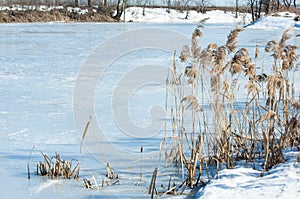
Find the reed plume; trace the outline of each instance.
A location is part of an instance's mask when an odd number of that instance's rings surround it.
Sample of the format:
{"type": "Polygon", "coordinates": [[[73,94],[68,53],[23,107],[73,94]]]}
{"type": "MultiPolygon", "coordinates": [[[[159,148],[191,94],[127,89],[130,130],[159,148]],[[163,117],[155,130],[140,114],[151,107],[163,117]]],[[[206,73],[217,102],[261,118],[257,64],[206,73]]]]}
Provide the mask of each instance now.
{"type": "Polygon", "coordinates": [[[230,52],[234,53],[237,47],[237,37],[240,32],[244,30],[243,29],[239,28],[236,29],[231,31],[229,35],[228,34],[227,39],[226,46],[230,52]]]}
{"type": "MultiPolygon", "coordinates": [[[[255,66],[250,65],[251,61],[252,60],[248,58],[249,54],[248,50],[244,48],[240,48],[234,55],[230,63],[230,67],[229,71],[230,71],[232,75],[234,75],[238,73],[240,73],[246,70],[246,68],[250,68],[250,70],[252,66],[252,68],[255,66]]],[[[252,72],[252,71],[253,70],[249,71],[252,72]]]]}
{"type": "Polygon", "coordinates": [[[289,35],[289,31],[293,28],[291,27],[287,29],[286,29],[283,33],[281,38],[279,42],[279,46],[280,48],[284,48],[285,44],[286,41],[292,37],[289,35]]]}
{"type": "Polygon", "coordinates": [[[180,57],[179,57],[182,63],[183,62],[187,62],[189,57],[190,57],[190,50],[188,46],[186,45],[185,44],[182,48],[180,55],[180,57]]]}
{"type": "MultiPolygon", "coordinates": [[[[203,35],[200,29],[198,28],[196,28],[194,32],[194,35],[199,37],[202,38],[203,36],[203,35]]],[[[198,25],[198,27],[199,27],[199,26],[198,25]]],[[[202,27],[203,27],[203,26],[202,25],[202,27]]]]}
{"type": "Polygon", "coordinates": [[[282,70],[291,70],[294,66],[294,62],[297,61],[298,57],[297,52],[297,46],[292,45],[288,45],[283,48],[283,54],[282,58],[283,56],[282,70]]]}
{"type": "Polygon", "coordinates": [[[220,46],[222,47],[218,47],[216,52],[216,56],[214,62],[215,60],[214,65],[213,72],[218,73],[216,74],[221,74],[223,71],[223,65],[226,60],[227,52],[227,50],[225,46],[220,46]]]}
{"type": "Polygon", "coordinates": [[[198,111],[199,111],[203,110],[201,109],[198,101],[196,97],[192,95],[189,95],[185,97],[181,100],[181,105],[184,106],[184,102],[188,103],[187,104],[186,108],[185,106],[186,109],[190,108],[194,109],[198,111]]]}
{"type": "Polygon", "coordinates": [[[272,41],[267,42],[265,49],[265,51],[269,53],[270,52],[274,49],[274,46],[278,46],[277,42],[274,40],[270,40],[272,41]]]}
{"type": "Polygon", "coordinates": [[[255,59],[258,59],[259,55],[259,50],[258,45],[256,45],[255,54],[255,59]]]}
{"type": "Polygon", "coordinates": [[[191,65],[193,66],[187,66],[185,69],[185,74],[188,78],[189,77],[188,83],[191,84],[192,84],[197,77],[198,76],[198,72],[195,66],[196,65],[191,65]]]}

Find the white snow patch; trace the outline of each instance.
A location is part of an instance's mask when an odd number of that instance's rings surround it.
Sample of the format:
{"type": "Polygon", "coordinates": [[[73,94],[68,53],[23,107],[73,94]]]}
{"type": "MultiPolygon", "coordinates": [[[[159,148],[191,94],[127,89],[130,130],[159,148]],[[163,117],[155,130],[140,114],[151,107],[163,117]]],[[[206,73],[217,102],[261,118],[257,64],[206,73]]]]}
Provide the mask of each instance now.
{"type": "MultiPolygon", "coordinates": [[[[171,9],[167,12],[166,8],[145,8],[145,10],[143,13],[143,8],[137,7],[131,7],[126,9],[125,14],[125,21],[138,22],[144,22],[167,23],[198,23],[202,20],[208,18],[207,23],[250,23],[250,14],[239,14],[238,18],[235,18],[235,14],[231,12],[226,12],[218,10],[213,11],[209,11],[204,14],[193,10],[189,12],[187,19],[186,16],[186,11],[182,11],[171,9]]],[[[124,20],[124,15],[120,18],[124,20]]]]}
{"type": "Polygon", "coordinates": [[[72,12],[77,13],[82,15],[88,13],[88,9],[82,9],[77,7],[73,8],[75,7],[68,7],[67,10],[68,12],[72,12]]]}
{"type": "Polygon", "coordinates": [[[295,21],[293,20],[296,15],[293,13],[279,13],[275,16],[266,16],[262,17],[256,21],[256,22],[249,26],[248,27],[248,28],[265,29],[279,29],[284,30],[290,27],[295,25],[295,21]]]}
{"type": "Polygon", "coordinates": [[[36,194],[52,186],[61,182],[60,180],[46,180],[46,181],[36,186],[30,188],[31,195],[32,194],[36,194]]]}
{"type": "Polygon", "coordinates": [[[242,166],[238,167],[239,168],[229,170],[227,169],[219,172],[219,178],[213,180],[207,185],[203,191],[198,193],[198,197],[209,199],[215,199],[220,198],[221,195],[223,199],[230,198],[251,198],[255,199],[262,198],[286,198],[293,199],[300,198],[300,163],[295,160],[299,152],[287,152],[285,155],[288,159],[286,163],[277,165],[267,173],[265,173],[264,177],[260,177],[260,171],[250,168],[246,168],[242,166]]]}
{"type": "Polygon", "coordinates": [[[28,132],[28,130],[26,127],[25,129],[23,129],[19,131],[12,133],[8,134],[8,137],[13,138],[14,137],[18,137],[24,135],[26,134],[24,133],[28,132]]]}

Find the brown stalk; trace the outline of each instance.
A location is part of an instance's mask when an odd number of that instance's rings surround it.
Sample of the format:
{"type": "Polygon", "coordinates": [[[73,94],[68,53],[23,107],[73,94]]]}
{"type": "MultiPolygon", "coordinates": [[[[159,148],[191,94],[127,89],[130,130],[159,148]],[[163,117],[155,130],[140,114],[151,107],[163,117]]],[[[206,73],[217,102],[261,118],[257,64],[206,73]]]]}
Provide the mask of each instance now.
{"type": "Polygon", "coordinates": [[[80,147],[80,155],[82,152],[82,145],[88,130],[89,126],[90,125],[92,121],[92,117],[90,116],[89,115],[89,120],[86,125],[82,136],[80,147]]]}

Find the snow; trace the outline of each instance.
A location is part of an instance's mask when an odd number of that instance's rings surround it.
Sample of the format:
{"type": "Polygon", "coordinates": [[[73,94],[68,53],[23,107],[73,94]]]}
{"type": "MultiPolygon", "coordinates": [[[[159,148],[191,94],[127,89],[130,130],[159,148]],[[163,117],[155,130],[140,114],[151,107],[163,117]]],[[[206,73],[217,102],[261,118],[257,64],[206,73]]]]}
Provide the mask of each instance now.
{"type": "MultiPolygon", "coordinates": [[[[196,11],[189,11],[188,18],[186,19],[186,11],[182,11],[171,9],[167,13],[167,9],[163,8],[155,8],[151,9],[146,7],[143,15],[143,8],[139,7],[131,7],[126,9],[125,14],[125,21],[138,22],[144,22],[167,23],[198,23],[202,20],[208,18],[207,23],[246,23],[250,22],[250,18],[249,15],[240,14],[237,19],[235,17],[235,13],[228,12],[226,13],[223,11],[217,10],[213,11],[209,11],[204,14],[196,11]]],[[[120,18],[124,20],[124,15],[120,18]]]]}
{"type": "Polygon", "coordinates": [[[274,16],[264,16],[251,25],[250,24],[249,28],[260,29],[279,29],[283,30],[295,25],[295,21],[292,19],[294,19],[296,15],[294,13],[280,12],[282,13],[278,13],[274,16]]]}
{"type": "MultiPolygon", "coordinates": [[[[145,11],[143,13],[143,8],[139,7],[131,7],[126,9],[125,14],[125,21],[128,22],[151,23],[199,23],[204,19],[206,24],[225,24],[227,23],[236,24],[241,27],[243,26],[247,26],[247,28],[256,29],[278,29],[283,30],[296,25],[300,23],[293,21],[296,15],[295,13],[283,12],[278,13],[268,16],[264,16],[262,12],[262,17],[253,23],[252,22],[251,14],[245,13],[238,13],[238,18],[235,17],[235,13],[231,12],[226,12],[218,10],[208,11],[204,14],[196,11],[189,11],[187,19],[186,16],[186,11],[182,11],[171,9],[167,13],[167,9],[163,8],[145,8],[145,11]]],[[[124,20],[124,13],[120,19],[124,20]]]]}
{"type": "Polygon", "coordinates": [[[296,159],[299,152],[294,152],[288,151],[284,154],[287,158],[286,163],[277,165],[268,173],[266,173],[264,177],[260,177],[260,171],[249,168],[245,168],[245,166],[241,165],[234,169],[230,170],[225,169],[220,172],[218,179],[213,179],[203,190],[198,192],[198,197],[205,198],[215,199],[220,197],[220,194],[224,199],[235,198],[247,198],[251,199],[264,198],[285,198],[294,199],[299,198],[300,194],[300,163],[296,159]]]}
{"type": "Polygon", "coordinates": [[[4,10],[19,11],[33,10],[46,11],[50,11],[56,9],[64,9],[64,7],[62,6],[52,6],[38,5],[40,6],[30,5],[31,6],[26,5],[12,4],[14,5],[7,7],[9,6],[0,6],[0,10],[4,10]]]}
{"type": "Polygon", "coordinates": [[[71,12],[77,13],[82,15],[88,13],[88,9],[83,9],[76,7],[75,8],[71,7],[67,7],[67,11],[73,13],[71,12]]]}
{"type": "MultiPolygon", "coordinates": [[[[143,181],[138,181],[140,168],[135,166],[135,162],[131,162],[131,167],[128,172],[120,172],[120,185],[103,187],[99,190],[87,190],[83,189],[82,177],[90,178],[94,174],[100,183],[106,166],[84,147],[82,156],[79,155],[80,140],[82,132],[77,132],[73,114],[73,90],[78,72],[84,62],[98,45],[110,38],[127,31],[152,27],[173,30],[189,37],[199,21],[205,18],[209,17],[203,30],[205,40],[201,41],[203,46],[212,41],[220,44],[224,43],[229,32],[234,28],[250,21],[250,16],[242,15],[236,20],[233,13],[225,13],[221,11],[210,11],[204,15],[191,11],[188,20],[184,19],[186,14],[173,10],[168,15],[165,9],[146,9],[146,13],[143,17],[141,8],[127,8],[125,17],[126,21],[131,20],[135,23],[81,23],[0,24],[0,92],[2,97],[0,105],[0,182],[2,198],[66,198],[100,198],[132,197],[148,198],[147,190],[151,176],[151,172],[145,170],[143,181]],[[42,151],[52,156],[57,151],[66,159],[76,158],[82,162],[80,181],[53,180],[33,175],[28,182],[26,167],[31,148],[34,143],[38,145],[42,151]]],[[[240,162],[235,169],[230,170],[224,169],[220,171],[218,179],[212,179],[205,188],[198,191],[195,196],[208,199],[221,198],[262,198],[266,199],[281,198],[300,198],[300,163],[296,161],[299,152],[294,149],[285,150],[286,163],[278,165],[260,178],[261,170],[254,170],[249,163],[240,162]]],[[[108,138],[125,151],[139,151],[140,144],[145,144],[145,151],[154,151],[158,146],[159,136],[149,140],[141,139],[121,139],[126,138],[114,123],[110,107],[111,92],[126,72],[141,64],[145,65],[150,64],[171,65],[171,55],[147,50],[124,55],[119,59],[114,61],[97,87],[95,97],[98,103],[94,106],[100,119],[104,121],[103,128],[109,133],[108,138]]],[[[238,44],[254,51],[256,44],[262,49],[269,39],[278,39],[284,29],[295,25],[294,14],[279,13],[279,16],[268,16],[247,27],[239,36],[238,44]]],[[[139,89],[136,95],[130,98],[130,111],[131,117],[137,124],[146,125],[149,121],[149,115],[145,114],[145,106],[150,107],[164,102],[164,96],[161,89],[152,85],[149,90],[139,89]],[[153,104],[154,97],[157,101],[153,104]]],[[[36,162],[43,159],[36,151],[30,161],[32,171],[36,162]]],[[[141,162],[146,166],[150,163],[156,166],[156,159],[152,157],[141,162]]],[[[113,164],[114,170],[119,171],[125,161],[120,159],[119,164],[113,164]]],[[[300,79],[296,79],[296,93],[300,92],[300,79]]],[[[293,28],[293,35],[300,34],[299,28],[293,28]]],[[[291,41],[299,46],[300,42],[296,39],[291,41]]],[[[165,76],[161,76],[161,81],[165,81],[165,76]]],[[[157,72],[156,77],[160,78],[161,74],[157,72]]]]}

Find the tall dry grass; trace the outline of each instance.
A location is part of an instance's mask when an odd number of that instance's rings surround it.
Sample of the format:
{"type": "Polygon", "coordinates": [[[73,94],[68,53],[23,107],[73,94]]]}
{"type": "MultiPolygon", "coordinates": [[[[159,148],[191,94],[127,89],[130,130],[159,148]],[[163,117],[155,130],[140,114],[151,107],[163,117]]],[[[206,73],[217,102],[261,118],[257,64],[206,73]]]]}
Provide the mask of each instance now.
{"type": "Polygon", "coordinates": [[[182,180],[186,186],[192,188],[200,183],[203,177],[207,178],[218,177],[218,171],[221,167],[230,169],[235,167],[237,161],[242,160],[253,163],[253,167],[261,170],[262,175],[276,164],[284,162],[283,148],[294,147],[299,149],[300,133],[299,107],[300,103],[295,97],[295,77],[298,70],[298,63],[297,46],[287,44],[291,36],[291,28],[284,31],[279,41],[273,40],[266,42],[265,54],[269,54],[273,60],[272,65],[259,68],[256,63],[261,53],[256,45],[253,59],[248,49],[238,47],[237,38],[244,29],[236,29],[230,32],[224,45],[219,46],[213,42],[204,48],[199,44],[203,35],[201,31],[201,25],[192,34],[190,46],[184,45],[180,54],[177,61],[174,52],[173,66],[170,68],[171,72],[166,81],[166,113],[164,148],[166,162],[177,165],[180,169],[182,180]],[[246,102],[241,102],[237,95],[242,89],[247,93],[246,102]],[[269,74],[264,73],[266,67],[273,68],[269,74]],[[263,166],[258,165],[256,161],[263,161],[263,166]]]}

